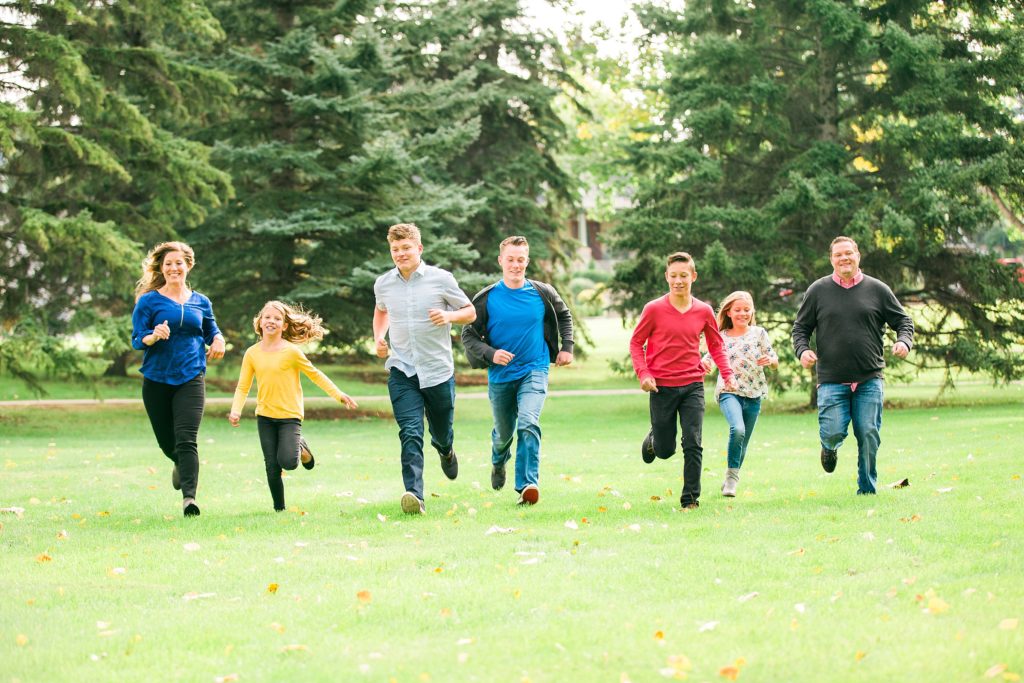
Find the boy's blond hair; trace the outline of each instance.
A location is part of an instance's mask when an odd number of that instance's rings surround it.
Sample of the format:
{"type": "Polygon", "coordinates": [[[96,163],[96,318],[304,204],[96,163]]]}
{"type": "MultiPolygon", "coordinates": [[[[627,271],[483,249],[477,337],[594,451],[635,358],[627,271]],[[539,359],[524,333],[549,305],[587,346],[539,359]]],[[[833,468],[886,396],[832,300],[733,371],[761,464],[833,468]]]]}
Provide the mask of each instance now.
{"type": "Polygon", "coordinates": [[[391,243],[399,240],[410,239],[417,243],[421,243],[421,234],[419,229],[414,223],[400,223],[391,226],[388,231],[387,240],[391,243]]]}

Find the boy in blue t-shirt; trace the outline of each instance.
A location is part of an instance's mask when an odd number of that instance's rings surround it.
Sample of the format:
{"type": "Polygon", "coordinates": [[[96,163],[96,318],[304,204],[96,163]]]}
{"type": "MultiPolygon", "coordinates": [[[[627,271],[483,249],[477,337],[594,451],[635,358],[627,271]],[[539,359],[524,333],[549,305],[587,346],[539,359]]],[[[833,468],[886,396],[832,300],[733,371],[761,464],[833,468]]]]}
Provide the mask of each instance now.
{"type": "Polygon", "coordinates": [[[573,357],[573,325],[570,311],[552,286],[525,277],[529,256],[529,244],[524,236],[512,236],[500,242],[498,263],[502,268],[502,280],[483,289],[472,299],[478,315],[475,322],[463,328],[462,338],[471,366],[489,368],[488,392],[494,419],[492,434],[492,489],[501,490],[506,479],[505,465],[510,458],[513,435],[517,440],[515,470],[515,491],[520,494],[519,504],[535,504],[539,499],[540,414],[547,394],[549,365],[553,362],[560,366],[571,364],[573,357]]]}

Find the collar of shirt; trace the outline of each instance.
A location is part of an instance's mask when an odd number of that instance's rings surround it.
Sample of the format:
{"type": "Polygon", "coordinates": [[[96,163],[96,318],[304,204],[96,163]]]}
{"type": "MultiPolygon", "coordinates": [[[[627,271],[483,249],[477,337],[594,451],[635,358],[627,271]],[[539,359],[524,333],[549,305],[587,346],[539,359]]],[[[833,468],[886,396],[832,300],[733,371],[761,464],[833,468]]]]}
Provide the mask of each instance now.
{"type": "Polygon", "coordinates": [[[400,269],[396,266],[394,270],[396,276],[400,278],[402,281],[407,282],[411,281],[415,276],[422,277],[424,268],[426,267],[426,264],[421,260],[418,266],[413,272],[408,279],[403,276],[400,269]]]}
{"type": "Polygon", "coordinates": [[[852,281],[845,281],[840,278],[839,275],[833,272],[832,277],[833,281],[840,286],[846,289],[852,288],[858,284],[863,280],[864,276],[863,272],[859,268],[852,281]]]}

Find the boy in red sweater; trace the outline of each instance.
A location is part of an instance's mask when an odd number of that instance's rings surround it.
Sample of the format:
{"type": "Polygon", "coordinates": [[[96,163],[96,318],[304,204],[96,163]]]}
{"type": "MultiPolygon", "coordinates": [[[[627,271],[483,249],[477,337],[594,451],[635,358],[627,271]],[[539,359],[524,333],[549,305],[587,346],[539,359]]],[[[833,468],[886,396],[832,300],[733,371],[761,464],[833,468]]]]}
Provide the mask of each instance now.
{"type": "Polygon", "coordinates": [[[652,463],[656,457],[666,459],[674,455],[677,417],[682,431],[682,446],[684,455],[683,490],[679,501],[683,509],[698,508],[702,462],[701,433],[705,407],[703,378],[705,373],[701,364],[700,337],[703,333],[710,354],[718,368],[727,391],[735,390],[732,370],[728,365],[712,306],[691,297],[691,287],[697,276],[694,259],[684,251],[668,256],[665,276],[670,293],[646,304],[630,340],[630,351],[634,368],[642,389],[649,393],[651,428],[642,445],[642,456],[645,463],[652,463]]]}

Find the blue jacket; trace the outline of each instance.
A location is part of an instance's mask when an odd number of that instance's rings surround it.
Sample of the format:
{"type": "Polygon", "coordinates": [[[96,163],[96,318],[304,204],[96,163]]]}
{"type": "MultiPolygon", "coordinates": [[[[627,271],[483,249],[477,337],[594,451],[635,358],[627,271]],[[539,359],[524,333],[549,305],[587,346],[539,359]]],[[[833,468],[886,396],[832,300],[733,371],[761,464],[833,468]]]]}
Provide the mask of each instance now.
{"type": "Polygon", "coordinates": [[[142,295],[137,301],[132,317],[132,347],[144,351],[144,360],[140,371],[146,379],[172,385],[181,385],[206,371],[206,346],[211,344],[220,331],[216,324],[211,302],[206,296],[193,291],[187,302],[182,305],[154,290],[142,295]],[[156,326],[166,320],[172,332],[167,340],[160,340],[151,346],[146,346],[142,341],[143,337],[151,334],[156,326]]]}

